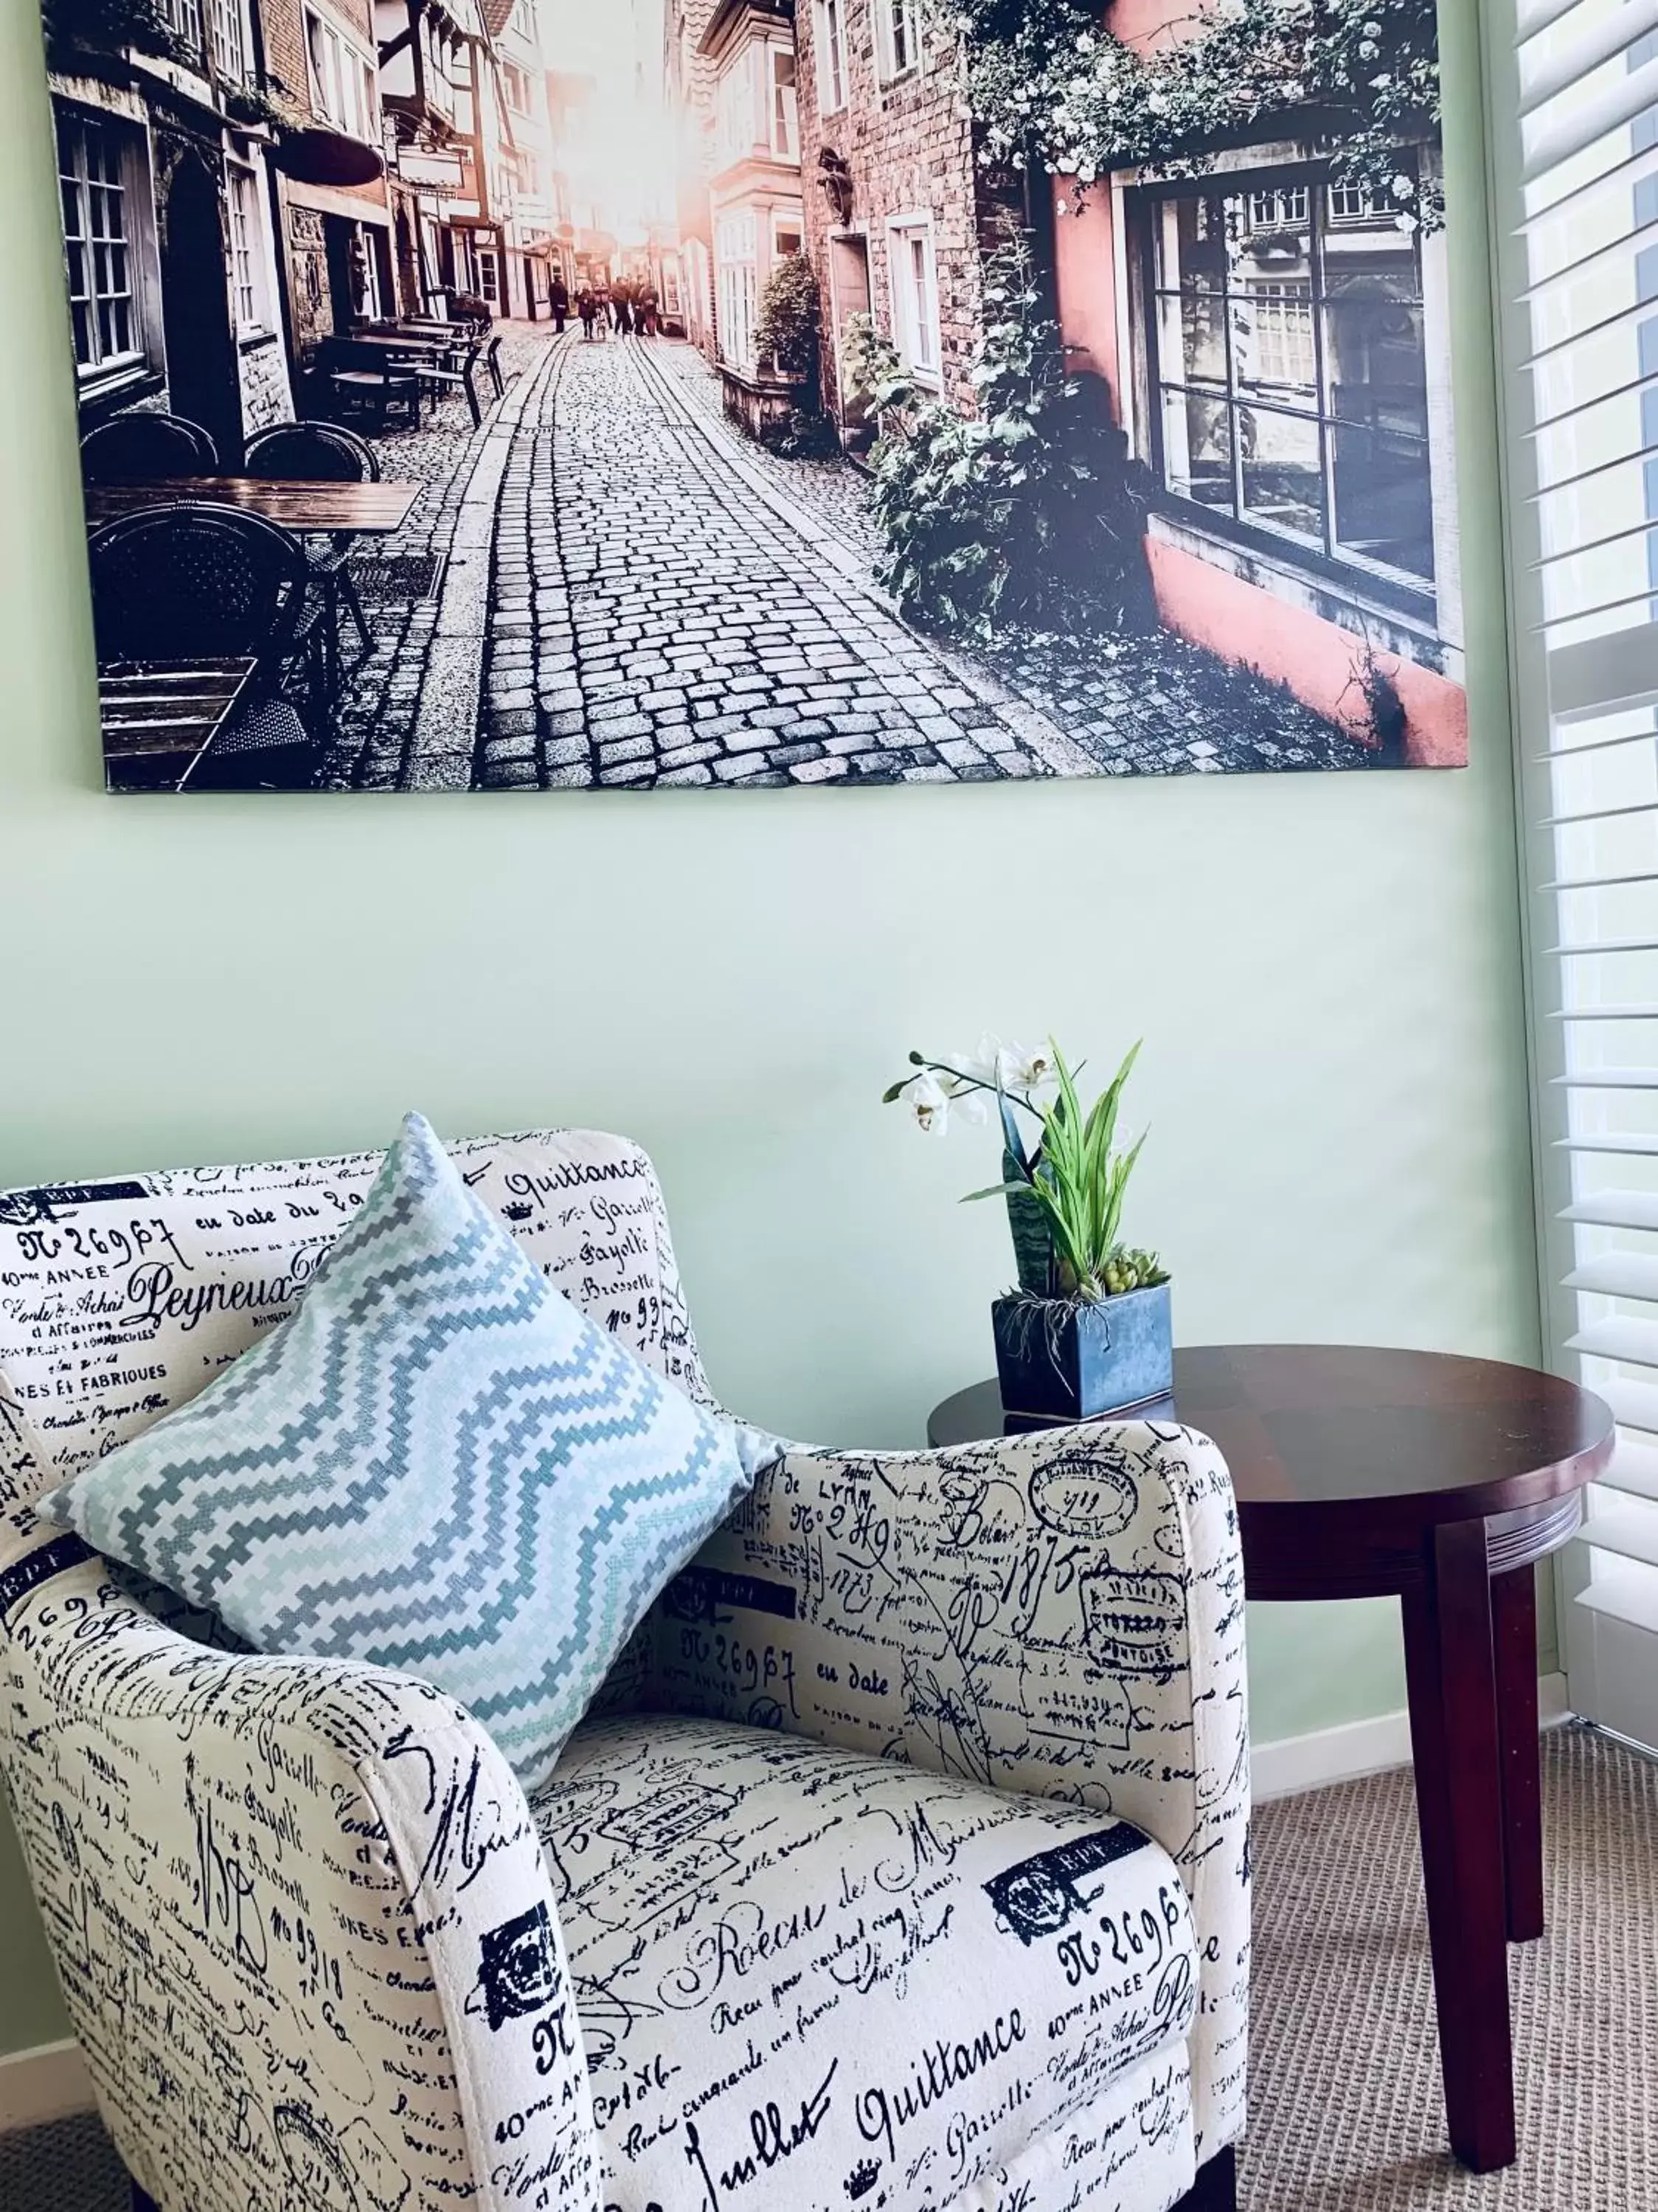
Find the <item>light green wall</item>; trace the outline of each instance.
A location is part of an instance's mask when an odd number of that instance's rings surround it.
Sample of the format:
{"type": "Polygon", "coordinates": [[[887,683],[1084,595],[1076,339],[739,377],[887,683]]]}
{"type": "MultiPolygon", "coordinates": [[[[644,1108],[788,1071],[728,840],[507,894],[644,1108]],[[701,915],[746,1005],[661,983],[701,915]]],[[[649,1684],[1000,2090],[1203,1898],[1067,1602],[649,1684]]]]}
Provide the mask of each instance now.
{"type": "MultiPolygon", "coordinates": [[[[1537,1340],[1473,25],[1462,9],[1445,26],[1475,763],[1466,774],[1319,775],[841,792],[110,800],[101,791],[47,122],[32,0],[5,0],[0,59],[0,241],[8,335],[0,410],[6,586],[0,600],[0,931],[7,977],[0,1085],[0,1183],[381,1143],[413,1103],[451,1133],[567,1120],[621,1127],[647,1142],[662,1170],[708,1364],[728,1400],[763,1423],[822,1440],[918,1442],[930,1403],[989,1365],[988,1301],[1008,1272],[997,1210],[954,1203],[993,1167],[983,1132],[929,1146],[875,1103],[910,1046],[972,1043],[983,1026],[1061,1039],[1100,1065],[1143,1035],[1135,1107],[1152,1122],[1131,1227],[1173,1260],[1182,1338],[1387,1340],[1527,1359],[1537,1340]]],[[[1255,1608],[1249,1627],[1256,1735],[1263,1741],[1402,1705],[1399,1638],[1388,1606],[1255,1608]]],[[[0,1839],[0,2051],[63,2032],[9,1838],[0,1839]]]]}

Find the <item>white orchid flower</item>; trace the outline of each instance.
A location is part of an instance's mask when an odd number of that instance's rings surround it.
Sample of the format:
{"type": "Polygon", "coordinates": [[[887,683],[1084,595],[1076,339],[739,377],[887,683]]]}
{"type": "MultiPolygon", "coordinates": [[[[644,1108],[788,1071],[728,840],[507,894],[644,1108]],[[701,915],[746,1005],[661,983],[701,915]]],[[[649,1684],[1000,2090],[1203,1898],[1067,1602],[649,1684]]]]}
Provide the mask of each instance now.
{"type": "Polygon", "coordinates": [[[1037,1091],[1057,1079],[1051,1048],[1044,1046],[1031,1051],[1012,1042],[1002,1048],[999,1057],[1000,1082],[1004,1090],[1028,1092],[1037,1091]]]}
{"type": "Polygon", "coordinates": [[[950,1094],[931,1070],[923,1070],[908,1083],[902,1095],[920,1132],[928,1136],[941,1136],[948,1132],[951,1103],[950,1094]]]}

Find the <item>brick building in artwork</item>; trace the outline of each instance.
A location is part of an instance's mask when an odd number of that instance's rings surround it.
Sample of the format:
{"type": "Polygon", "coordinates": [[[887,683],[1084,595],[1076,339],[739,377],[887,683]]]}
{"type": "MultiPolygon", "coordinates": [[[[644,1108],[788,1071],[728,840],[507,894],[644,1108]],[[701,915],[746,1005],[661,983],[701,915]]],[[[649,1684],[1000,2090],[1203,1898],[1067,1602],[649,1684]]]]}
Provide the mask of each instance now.
{"type": "Polygon", "coordinates": [[[716,310],[713,258],[713,226],[709,185],[714,161],[716,70],[702,46],[719,0],[664,0],[662,77],[672,148],[673,186],[677,237],[674,256],[680,322],[685,335],[711,360],[716,350],[716,310]]]}
{"type": "Polygon", "coordinates": [[[160,0],[153,31],[118,45],[102,38],[91,15],[73,34],[53,24],[49,51],[75,372],[83,425],[134,405],[167,408],[207,428],[222,458],[234,465],[247,432],[291,413],[289,358],[283,340],[271,194],[273,134],[258,94],[255,33],[241,0],[160,0]]]}
{"type": "Polygon", "coordinates": [[[975,404],[969,372],[980,325],[982,251],[1005,217],[1003,204],[978,161],[959,42],[918,0],[795,0],[808,246],[823,295],[824,392],[847,432],[856,427],[856,407],[841,391],[840,352],[848,321],[866,313],[890,336],[919,385],[968,413],[975,404]]]}
{"type": "Polygon", "coordinates": [[[323,338],[345,330],[360,317],[395,312],[390,204],[380,149],[381,118],[373,0],[259,0],[259,15],[266,75],[295,126],[292,148],[276,173],[276,200],[288,326],[296,360],[323,338]]]}

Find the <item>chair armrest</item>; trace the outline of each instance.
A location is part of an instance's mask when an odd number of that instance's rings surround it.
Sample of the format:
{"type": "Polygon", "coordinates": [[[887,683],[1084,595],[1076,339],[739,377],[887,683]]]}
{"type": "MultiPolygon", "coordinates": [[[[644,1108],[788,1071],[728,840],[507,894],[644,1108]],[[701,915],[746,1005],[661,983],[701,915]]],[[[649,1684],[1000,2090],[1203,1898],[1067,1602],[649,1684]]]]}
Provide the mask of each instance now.
{"type": "Polygon", "coordinates": [[[1210,1440],[1168,1423],[1094,1423],[947,1450],[892,1454],[790,1451],[759,1477],[751,1498],[664,1595],[654,1657],[657,1695],[675,1709],[759,1722],[999,1787],[1098,1806],[1142,1827],[1169,1850],[1191,1893],[1200,1948],[1200,2014],[1194,2036],[1194,2090],[1201,2159],[1242,2130],[1249,1934],[1248,1769],[1241,1561],[1234,1500],[1224,1462],[1210,1440]]]}
{"type": "Polygon", "coordinates": [[[0,1575],[0,1759],[69,2008],[118,2148],[137,2181],[164,2207],[231,2212],[326,2201],[376,2212],[456,2201],[503,2212],[598,2212],[600,2178],[588,2078],[562,1936],[533,1825],[518,1782],[479,1726],[442,1693],[398,1674],[344,1663],[237,1656],[187,1642],[134,1604],[75,1538],[54,1534],[23,1550],[0,1575]]]}

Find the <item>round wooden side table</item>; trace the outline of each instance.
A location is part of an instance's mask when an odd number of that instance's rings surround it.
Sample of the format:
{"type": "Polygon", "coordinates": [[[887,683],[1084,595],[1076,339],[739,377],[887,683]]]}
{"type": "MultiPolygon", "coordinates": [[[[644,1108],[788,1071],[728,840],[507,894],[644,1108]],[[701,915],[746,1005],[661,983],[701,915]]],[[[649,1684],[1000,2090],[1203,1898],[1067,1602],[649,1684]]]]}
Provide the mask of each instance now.
{"type": "MultiPolygon", "coordinates": [[[[1545,1927],[1533,1564],[1569,1540],[1582,1521],[1582,1489],[1612,1455],[1614,1421],[1604,1401],[1564,1379],[1513,1364],[1380,1347],[1259,1345],[1177,1350],[1173,1397],[1133,1417],[1173,1419],[1212,1436],[1230,1467],[1239,1511],[1247,1592],[1251,1600],[1295,1601],[1398,1595],[1402,1605],[1414,1768],[1448,2129],[1456,2156],[1478,2172],[1507,2166],[1516,2155],[1506,1942],[1538,1937],[1545,1927]]],[[[1048,1425],[1003,1418],[995,1382],[959,1392],[934,1410],[928,1437],[938,1447],[1048,1425]]]]}

